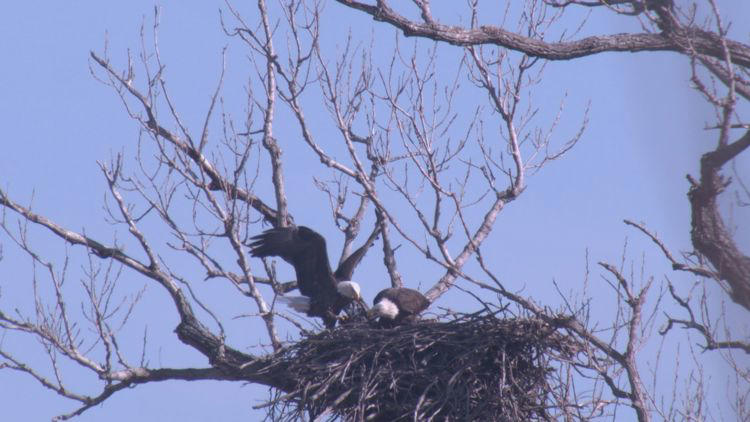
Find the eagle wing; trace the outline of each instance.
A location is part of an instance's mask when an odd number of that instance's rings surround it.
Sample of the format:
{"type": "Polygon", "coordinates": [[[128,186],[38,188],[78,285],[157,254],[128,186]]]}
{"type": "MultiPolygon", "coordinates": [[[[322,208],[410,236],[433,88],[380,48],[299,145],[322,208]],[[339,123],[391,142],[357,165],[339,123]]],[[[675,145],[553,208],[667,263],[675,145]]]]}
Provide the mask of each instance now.
{"type": "Polygon", "coordinates": [[[253,242],[249,245],[251,249],[251,256],[258,257],[279,256],[294,267],[299,290],[302,295],[313,298],[322,294],[331,295],[337,295],[335,282],[328,258],[325,238],[313,230],[303,226],[296,227],[282,227],[270,229],[252,238],[253,242]]]}
{"type": "Polygon", "coordinates": [[[344,260],[340,261],[338,266],[334,274],[335,279],[338,281],[351,281],[353,276],[354,271],[370,248],[373,244],[379,233],[379,229],[373,232],[363,244],[347,257],[344,260]]]}

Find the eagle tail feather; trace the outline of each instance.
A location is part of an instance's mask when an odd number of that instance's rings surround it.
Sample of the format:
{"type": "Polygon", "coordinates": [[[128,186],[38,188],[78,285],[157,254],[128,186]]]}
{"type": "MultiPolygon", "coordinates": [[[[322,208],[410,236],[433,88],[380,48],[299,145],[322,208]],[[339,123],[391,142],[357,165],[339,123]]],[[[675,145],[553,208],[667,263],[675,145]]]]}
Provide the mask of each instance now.
{"type": "Polygon", "coordinates": [[[306,313],[310,310],[310,300],[308,297],[300,296],[282,296],[278,298],[279,302],[283,303],[296,311],[306,313]]]}

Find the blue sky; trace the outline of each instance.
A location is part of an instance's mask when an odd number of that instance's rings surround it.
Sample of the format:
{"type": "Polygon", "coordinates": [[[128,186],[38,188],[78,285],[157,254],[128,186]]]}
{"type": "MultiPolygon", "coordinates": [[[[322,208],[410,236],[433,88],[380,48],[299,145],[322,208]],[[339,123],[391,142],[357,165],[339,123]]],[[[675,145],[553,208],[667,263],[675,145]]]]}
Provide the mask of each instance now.
{"type": "MultiPolygon", "coordinates": [[[[686,173],[695,174],[699,156],[713,146],[714,132],[702,129],[713,122],[713,112],[690,86],[688,59],[671,53],[603,54],[570,62],[548,63],[543,80],[532,96],[543,118],[555,112],[561,99],[568,105],[557,133],[562,140],[576,132],[587,103],[591,102],[590,124],[581,141],[564,159],[549,164],[528,180],[528,190],[502,212],[484,249],[491,254],[491,265],[504,283],[553,308],[560,303],[552,283],[557,282],[564,292],[580,292],[587,250],[592,274],[589,293],[596,299],[592,310],[604,322],[612,315],[613,296],[594,264],[601,260],[619,264],[627,240],[627,260],[639,271],[643,260],[648,274],[661,281],[667,276],[687,291],[693,279],[671,272],[656,248],[621,222],[625,218],[645,222],[675,251],[690,250],[686,173]]],[[[122,151],[132,163],[139,132],[112,91],[95,80],[90,73],[89,50],[101,52],[106,39],[114,65],[122,66],[128,50],[138,52],[141,22],[150,32],[154,3],[146,1],[122,2],[81,1],[66,3],[18,2],[7,4],[0,20],[0,120],[5,130],[0,165],[0,184],[10,195],[58,223],[106,242],[127,238],[127,233],[107,224],[102,206],[107,187],[96,163],[122,151]]],[[[250,74],[244,45],[223,35],[219,22],[220,2],[161,2],[160,48],[170,89],[181,116],[191,130],[199,130],[221,68],[221,49],[227,45],[227,76],[224,86],[225,110],[241,122],[243,113],[244,87],[250,74]]],[[[237,383],[203,382],[166,382],[140,386],[120,393],[80,417],[79,421],[174,420],[252,420],[252,408],[269,396],[265,388],[237,383]]],[[[172,332],[177,319],[163,290],[128,272],[121,279],[123,295],[133,294],[146,284],[146,295],[122,336],[130,341],[134,359],[138,354],[144,325],[148,325],[150,366],[205,366],[204,358],[177,341],[172,332]]],[[[299,223],[308,225],[329,236],[329,254],[336,256],[341,243],[333,228],[325,196],[315,190],[308,174],[318,161],[300,139],[295,125],[284,123],[282,111],[277,124],[277,136],[284,144],[290,208],[299,223]]],[[[4,420],[44,420],[75,409],[75,403],[61,399],[21,374],[0,370],[0,405],[4,420]]],[[[366,46],[372,36],[376,64],[387,60],[396,32],[330,2],[325,11],[323,46],[335,56],[348,32],[366,46]]],[[[227,320],[231,343],[248,351],[266,340],[258,326],[236,315],[252,312],[250,304],[237,298],[235,289],[219,284],[207,285],[199,275],[195,281],[227,320]]],[[[31,265],[4,234],[0,234],[3,256],[0,262],[0,309],[30,309],[31,265]]],[[[399,264],[408,286],[426,289],[441,273],[409,251],[399,264]]],[[[368,299],[388,282],[379,254],[372,252],[358,272],[368,299]]],[[[31,241],[52,261],[73,251],[42,231],[32,231],[31,241]]],[[[618,32],[633,29],[632,22],[594,15],[585,33],[618,32]]],[[[37,343],[9,335],[0,338],[2,344],[27,355],[30,362],[43,363],[37,343]]],[[[750,248],[749,210],[734,210],[736,237],[747,252],[750,248]]],[[[441,298],[436,305],[469,311],[476,306],[468,295],[455,291],[441,298]]],[[[324,123],[330,116],[312,100],[307,112],[322,137],[336,134],[324,123]]],[[[456,47],[439,46],[442,69],[453,73],[461,53],[456,47]]],[[[716,355],[704,354],[699,358],[714,374],[715,387],[724,387],[723,367],[716,355]]],[[[70,382],[83,388],[96,388],[96,380],[71,368],[70,382]]],[[[78,261],[72,268],[67,289],[72,301],[78,300],[78,261]]],[[[727,2],[725,16],[748,16],[748,6],[727,2]]],[[[736,21],[731,31],[736,39],[747,41],[748,23],[736,21]]],[[[644,362],[653,361],[659,341],[656,335],[643,351],[644,362]]],[[[459,107],[472,110],[485,99],[465,95],[459,107]]],[[[736,165],[749,180],[750,158],[747,153],[736,165]]],[[[718,310],[724,297],[714,286],[708,286],[718,310]]],[[[675,334],[665,340],[667,350],[675,350],[681,337],[675,334]]],[[[744,319],[747,315],[726,302],[727,313],[744,319]]],[[[242,5],[248,19],[255,19],[255,9],[242,5]]],[[[319,177],[331,177],[329,170],[314,170],[319,177]]],[[[421,42],[417,48],[428,48],[432,44],[421,42]]]]}

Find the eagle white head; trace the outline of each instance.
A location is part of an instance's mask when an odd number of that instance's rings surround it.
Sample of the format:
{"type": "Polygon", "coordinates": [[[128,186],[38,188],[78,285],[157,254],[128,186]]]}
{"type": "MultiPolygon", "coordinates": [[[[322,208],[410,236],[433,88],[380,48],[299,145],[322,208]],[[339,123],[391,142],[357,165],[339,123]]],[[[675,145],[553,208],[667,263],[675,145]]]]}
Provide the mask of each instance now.
{"type": "Polygon", "coordinates": [[[337,291],[342,295],[353,300],[361,300],[361,289],[358,283],[351,281],[342,281],[337,284],[337,291]]]}
{"type": "Polygon", "coordinates": [[[387,298],[383,298],[374,305],[369,312],[369,316],[376,315],[382,318],[386,318],[391,320],[395,319],[399,312],[398,306],[393,302],[387,298]]]}

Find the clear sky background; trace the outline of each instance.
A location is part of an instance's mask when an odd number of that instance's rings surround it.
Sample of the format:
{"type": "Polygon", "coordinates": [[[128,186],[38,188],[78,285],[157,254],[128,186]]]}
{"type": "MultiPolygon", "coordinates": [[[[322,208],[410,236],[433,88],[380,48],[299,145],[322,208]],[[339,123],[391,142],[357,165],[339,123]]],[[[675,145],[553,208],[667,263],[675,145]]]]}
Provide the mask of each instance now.
{"type": "MultiPolygon", "coordinates": [[[[544,78],[533,98],[543,117],[552,114],[565,96],[567,107],[557,134],[563,141],[576,132],[587,102],[591,101],[590,124],[580,143],[564,159],[549,164],[528,180],[528,191],[503,211],[484,247],[494,270],[508,286],[554,308],[561,303],[551,284],[556,281],[564,292],[580,292],[589,254],[594,315],[603,322],[612,319],[614,298],[595,265],[599,260],[619,264],[627,240],[627,260],[662,282],[667,276],[687,292],[693,278],[672,272],[656,248],[621,222],[625,218],[645,222],[675,251],[691,250],[686,173],[696,174],[699,156],[714,146],[715,132],[703,129],[714,122],[713,110],[690,87],[688,59],[672,53],[621,53],[548,64],[544,78]]],[[[114,63],[122,69],[128,49],[138,52],[140,26],[145,19],[148,34],[155,3],[147,1],[117,2],[80,1],[74,2],[10,2],[0,16],[0,121],[4,130],[0,139],[0,184],[12,197],[62,225],[106,242],[127,238],[127,233],[106,223],[102,205],[107,188],[96,163],[123,151],[132,169],[139,131],[114,93],[90,75],[89,50],[102,51],[106,39],[114,63]]],[[[192,130],[199,130],[221,67],[221,49],[227,45],[227,76],[224,86],[225,110],[241,122],[245,88],[250,73],[245,45],[225,36],[218,21],[222,2],[161,2],[160,48],[170,89],[182,117],[192,130]]],[[[122,391],[77,419],[81,421],[180,420],[252,420],[262,414],[250,409],[268,397],[267,388],[226,382],[162,382],[122,391]]],[[[123,335],[136,362],[144,325],[148,325],[150,367],[206,366],[205,358],[178,342],[172,331],[177,321],[169,299],[159,287],[128,272],[121,279],[123,295],[133,294],[146,284],[146,294],[123,335]]],[[[328,237],[330,256],[337,256],[341,242],[331,221],[326,197],[315,189],[309,173],[319,162],[301,140],[296,125],[283,121],[283,112],[276,122],[276,135],[285,151],[290,209],[298,223],[312,226],[328,237]]],[[[0,420],[37,421],[74,410],[76,403],[60,398],[23,374],[0,370],[0,420]]],[[[324,11],[322,46],[332,52],[341,47],[349,31],[364,46],[372,40],[376,64],[388,61],[396,31],[331,2],[324,11]]],[[[233,316],[254,312],[251,305],[226,284],[205,284],[200,273],[194,281],[229,324],[229,342],[249,352],[259,352],[254,346],[268,341],[259,325],[233,316]]],[[[4,234],[0,234],[0,310],[30,309],[31,265],[4,234]]],[[[388,283],[380,255],[374,250],[357,273],[368,301],[388,283]]],[[[427,289],[441,273],[416,256],[398,262],[408,287],[427,289]]],[[[736,40],[748,42],[750,7],[746,2],[726,1],[724,16],[734,21],[731,33],[736,40]]],[[[635,22],[595,13],[583,31],[588,34],[637,30],[635,22]]],[[[716,403],[725,397],[726,368],[714,352],[698,356],[711,373],[716,403]]],[[[35,364],[44,363],[36,342],[0,333],[0,342],[35,364]]],[[[30,240],[49,259],[58,259],[70,250],[44,231],[34,231],[30,240]]],[[[724,306],[740,333],[747,333],[746,316],[710,284],[713,310],[724,306]]],[[[750,213],[735,207],[731,211],[739,244],[750,251],[750,213]]],[[[452,291],[435,305],[469,311],[478,305],[466,294],[452,291]]],[[[439,57],[447,78],[455,74],[459,48],[441,46],[439,57]]],[[[94,394],[97,380],[72,370],[69,382],[94,394]]],[[[73,303],[80,299],[78,260],[72,267],[67,290],[73,303]]],[[[661,341],[656,334],[642,353],[645,377],[661,341]]],[[[668,356],[685,354],[688,341],[677,351],[678,334],[672,333],[663,343],[668,356]]],[[[330,119],[324,108],[311,102],[306,112],[312,121],[330,119]]],[[[472,110],[486,98],[464,95],[458,109],[472,110]]],[[[746,153],[736,166],[750,181],[750,156],[746,153]]],[[[252,4],[238,6],[250,23],[258,17],[252,4]]],[[[671,376],[671,361],[660,369],[667,379],[671,376]]],[[[424,50],[433,44],[420,40],[417,47],[424,50]]],[[[319,139],[330,129],[321,124],[319,139]]],[[[328,170],[313,170],[328,178],[328,170]]],[[[266,187],[265,200],[273,203],[266,187]]]]}

